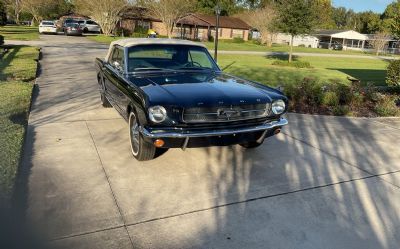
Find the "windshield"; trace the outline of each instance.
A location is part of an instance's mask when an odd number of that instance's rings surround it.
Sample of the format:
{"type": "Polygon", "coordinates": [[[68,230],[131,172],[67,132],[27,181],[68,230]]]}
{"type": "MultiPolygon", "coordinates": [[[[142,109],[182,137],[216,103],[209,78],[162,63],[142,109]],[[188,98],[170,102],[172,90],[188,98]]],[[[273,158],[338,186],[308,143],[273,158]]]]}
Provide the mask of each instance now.
{"type": "Polygon", "coordinates": [[[220,70],[208,52],[206,48],[195,46],[186,45],[154,44],[149,45],[140,45],[129,48],[128,53],[128,72],[133,72],[153,70],[220,70]]]}
{"type": "Polygon", "coordinates": [[[54,22],[46,21],[44,21],[43,20],[42,25],[47,26],[53,26],[54,24],[54,22]]]}

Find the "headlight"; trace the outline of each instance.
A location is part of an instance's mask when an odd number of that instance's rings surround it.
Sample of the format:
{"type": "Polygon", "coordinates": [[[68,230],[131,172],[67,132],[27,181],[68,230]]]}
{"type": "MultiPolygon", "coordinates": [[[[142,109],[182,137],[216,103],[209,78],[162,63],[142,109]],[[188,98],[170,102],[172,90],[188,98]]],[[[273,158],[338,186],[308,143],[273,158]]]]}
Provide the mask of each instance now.
{"type": "Polygon", "coordinates": [[[272,103],[272,112],[276,115],[282,114],[285,110],[286,106],[284,101],[282,100],[277,100],[272,103]]]}
{"type": "Polygon", "coordinates": [[[149,117],[151,121],[155,123],[159,123],[163,122],[166,118],[167,117],[167,113],[164,107],[160,106],[154,106],[149,108],[149,117]]]}

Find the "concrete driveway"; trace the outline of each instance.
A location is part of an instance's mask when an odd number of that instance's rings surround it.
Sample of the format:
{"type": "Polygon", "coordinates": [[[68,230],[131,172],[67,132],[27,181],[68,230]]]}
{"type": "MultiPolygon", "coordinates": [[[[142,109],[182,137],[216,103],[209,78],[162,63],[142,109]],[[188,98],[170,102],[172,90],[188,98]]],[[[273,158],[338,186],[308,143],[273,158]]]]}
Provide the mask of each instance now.
{"type": "Polygon", "coordinates": [[[291,124],[284,129],[284,133],[268,140],[261,148],[247,151],[238,146],[189,149],[184,152],[179,149],[173,149],[153,161],[139,162],[133,159],[130,153],[127,124],[114,110],[101,108],[93,64],[94,58],[105,55],[105,47],[79,37],[42,36],[43,58],[41,62],[41,71],[30,117],[22,171],[20,175],[16,195],[25,218],[49,239],[51,247],[66,248],[310,248],[398,248],[400,243],[400,119],[374,119],[331,117],[291,114],[287,116],[291,124]]]}

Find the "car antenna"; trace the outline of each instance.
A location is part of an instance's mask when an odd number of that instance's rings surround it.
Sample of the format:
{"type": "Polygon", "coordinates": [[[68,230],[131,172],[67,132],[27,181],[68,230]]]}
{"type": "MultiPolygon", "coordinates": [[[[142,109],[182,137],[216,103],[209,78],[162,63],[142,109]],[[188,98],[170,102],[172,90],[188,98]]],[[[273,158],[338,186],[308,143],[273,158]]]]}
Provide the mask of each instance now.
{"type": "Polygon", "coordinates": [[[235,61],[233,61],[233,62],[229,64],[223,68],[222,67],[222,71],[224,71],[230,67],[237,62],[235,61]]]}

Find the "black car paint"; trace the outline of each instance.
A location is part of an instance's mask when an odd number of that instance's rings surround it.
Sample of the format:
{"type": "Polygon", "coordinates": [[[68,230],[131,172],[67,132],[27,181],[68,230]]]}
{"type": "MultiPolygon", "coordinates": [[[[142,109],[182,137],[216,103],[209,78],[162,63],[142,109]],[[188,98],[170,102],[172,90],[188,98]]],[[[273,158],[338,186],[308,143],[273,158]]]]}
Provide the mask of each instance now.
{"type": "MultiPolygon", "coordinates": [[[[107,98],[115,109],[119,112],[122,117],[127,120],[130,111],[134,111],[138,117],[141,125],[146,127],[151,130],[161,128],[168,130],[181,129],[211,129],[218,128],[222,126],[244,126],[250,123],[261,123],[267,120],[277,120],[280,116],[272,116],[258,120],[250,120],[242,122],[232,122],[228,124],[185,124],[181,119],[183,109],[188,107],[203,106],[220,106],[244,104],[252,104],[257,102],[268,103],[272,103],[274,100],[283,99],[287,105],[288,100],[279,90],[254,82],[246,80],[224,73],[219,70],[215,71],[207,70],[184,70],[170,71],[127,73],[127,61],[123,68],[119,70],[109,63],[97,57],[96,62],[96,67],[100,88],[102,88],[107,98]],[[162,105],[167,109],[168,119],[164,122],[160,124],[153,124],[149,119],[147,113],[148,108],[156,105],[162,105]]],[[[179,147],[180,142],[179,139],[167,139],[167,147],[179,147]]],[[[238,143],[239,136],[233,139],[233,143],[238,143]]],[[[128,48],[123,48],[126,53],[128,48]]]]}

